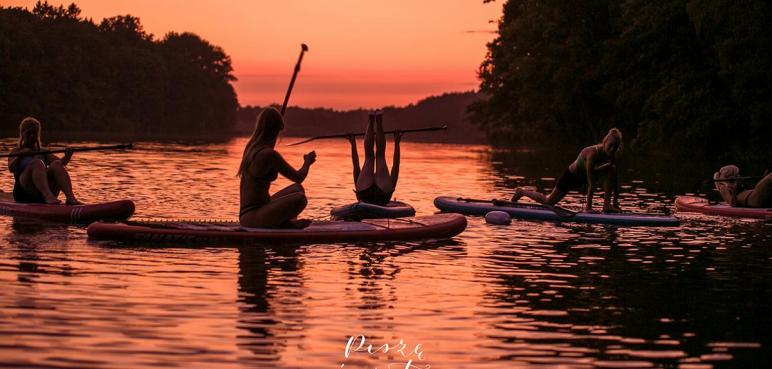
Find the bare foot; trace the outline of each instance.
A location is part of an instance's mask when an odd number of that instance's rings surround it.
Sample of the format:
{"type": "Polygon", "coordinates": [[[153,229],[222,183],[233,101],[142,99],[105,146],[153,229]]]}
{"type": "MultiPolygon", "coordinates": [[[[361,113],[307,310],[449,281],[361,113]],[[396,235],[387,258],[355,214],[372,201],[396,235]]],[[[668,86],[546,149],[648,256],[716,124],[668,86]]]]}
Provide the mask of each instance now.
{"type": "Polygon", "coordinates": [[[523,189],[519,187],[515,189],[515,193],[511,199],[511,202],[518,202],[521,197],[522,199],[523,193],[523,189]]]}
{"type": "Polygon", "coordinates": [[[53,204],[57,205],[62,203],[62,201],[55,197],[51,196],[52,197],[47,197],[45,200],[46,204],[53,204]]]}
{"type": "Polygon", "coordinates": [[[621,213],[622,211],[619,207],[615,206],[604,206],[603,211],[603,212],[608,213],[621,213]]]}
{"type": "Polygon", "coordinates": [[[312,221],[308,219],[292,219],[279,225],[278,228],[287,229],[303,229],[310,225],[312,221]]]}
{"type": "Polygon", "coordinates": [[[74,198],[69,198],[66,200],[66,204],[69,205],[83,205],[84,203],[80,201],[73,197],[74,198]]]}

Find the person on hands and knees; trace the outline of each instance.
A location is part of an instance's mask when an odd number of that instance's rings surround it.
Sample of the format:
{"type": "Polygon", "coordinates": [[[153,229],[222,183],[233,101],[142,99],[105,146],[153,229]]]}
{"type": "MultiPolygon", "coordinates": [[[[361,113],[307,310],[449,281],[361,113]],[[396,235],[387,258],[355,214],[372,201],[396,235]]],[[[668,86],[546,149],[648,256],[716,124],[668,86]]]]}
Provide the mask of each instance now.
{"type": "Polygon", "coordinates": [[[394,137],[393,166],[390,174],[385,158],[386,142],[383,127],[383,116],[381,111],[369,114],[369,121],[364,139],[365,159],[364,163],[360,169],[355,137],[351,135],[348,136],[351,147],[353,170],[353,177],[356,196],[359,201],[382,206],[388,205],[396,187],[399,175],[400,163],[400,143],[403,133],[395,130],[394,137]]]}
{"type": "Polygon", "coordinates": [[[618,201],[618,186],[616,162],[616,154],[622,147],[622,134],[617,128],[611,128],[601,143],[584,148],[558,179],[551,193],[546,196],[540,193],[519,188],[516,189],[511,201],[515,202],[524,196],[530,198],[539,203],[547,205],[555,205],[566,196],[569,191],[576,190],[586,185],[587,189],[585,211],[591,211],[593,198],[594,186],[598,181],[602,181],[604,185],[604,212],[620,212],[618,201]]]}
{"type": "Polygon", "coordinates": [[[296,219],[308,204],[304,189],[301,184],[308,175],[310,167],[317,159],[314,150],[304,156],[304,163],[300,169],[294,169],[275,148],[279,134],[284,128],[283,116],[275,108],[266,108],[259,116],[253,133],[246,145],[238,172],[240,179],[240,224],[245,227],[256,228],[305,228],[311,221],[296,219]],[[279,174],[295,182],[270,196],[269,191],[272,182],[277,179],[279,174]]]}
{"type": "Polygon", "coordinates": [[[27,203],[61,204],[61,200],[57,198],[59,193],[64,192],[67,205],[76,205],[83,204],[74,196],[71,179],[66,168],[73,155],[73,150],[66,150],[63,159],[51,154],[37,153],[45,150],[41,144],[41,123],[33,117],[27,117],[22,120],[19,127],[20,136],[17,147],[12,150],[10,154],[24,154],[24,155],[8,157],[8,169],[14,174],[15,182],[13,192],[13,197],[16,202],[27,203]]]}

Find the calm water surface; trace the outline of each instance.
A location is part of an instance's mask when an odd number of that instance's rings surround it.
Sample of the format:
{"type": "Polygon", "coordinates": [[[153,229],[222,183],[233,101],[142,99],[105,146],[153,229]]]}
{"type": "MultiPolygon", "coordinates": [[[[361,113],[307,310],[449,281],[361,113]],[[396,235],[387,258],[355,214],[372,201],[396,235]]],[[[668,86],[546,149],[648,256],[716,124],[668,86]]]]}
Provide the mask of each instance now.
{"type": "MultiPolygon", "coordinates": [[[[83,227],[49,225],[5,217],[0,220],[0,367],[27,368],[406,368],[565,368],[770,368],[772,286],[772,225],[683,215],[681,228],[633,228],[515,221],[511,226],[489,226],[480,218],[470,218],[468,230],[451,241],[397,244],[212,247],[124,247],[88,241],[83,227]],[[365,347],[346,356],[345,349],[350,336],[366,336],[365,347]],[[375,351],[385,343],[393,347],[386,353],[363,352],[371,342],[375,351]]],[[[235,175],[244,139],[228,143],[199,145],[143,143],[134,152],[77,153],[70,167],[80,199],[91,202],[130,197],[137,203],[136,218],[235,219],[238,211],[238,181],[235,175]]],[[[515,184],[548,188],[576,153],[546,161],[529,152],[503,153],[481,146],[404,143],[402,171],[396,198],[411,203],[419,214],[434,213],[433,198],[439,195],[463,195],[488,198],[506,196],[515,184]]],[[[299,165],[306,150],[317,149],[318,160],[304,185],[311,200],[305,217],[326,218],[331,207],[353,200],[351,167],[347,143],[329,141],[281,149],[291,163],[299,165]]],[[[628,171],[623,177],[623,209],[659,212],[671,210],[676,179],[628,171]]],[[[12,178],[7,172],[0,188],[11,190],[12,178]]],[[[569,206],[581,206],[581,196],[571,196],[569,206]]]]}

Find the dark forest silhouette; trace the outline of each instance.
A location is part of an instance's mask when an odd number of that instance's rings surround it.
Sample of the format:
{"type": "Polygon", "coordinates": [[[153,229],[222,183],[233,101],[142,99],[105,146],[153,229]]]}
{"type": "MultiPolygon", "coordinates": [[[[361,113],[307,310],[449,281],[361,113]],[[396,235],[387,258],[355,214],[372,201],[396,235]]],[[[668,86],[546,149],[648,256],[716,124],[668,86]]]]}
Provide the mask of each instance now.
{"type": "MultiPolygon", "coordinates": [[[[471,103],[480,99],[476,92],[464,92],[462,93],[448,93],[438,96],[433,96],[403,107],[388,106],[383,108],[384,114],[384,128],[388,130],[445,125],[449,126],[446,132],[414,133],[405,136],[405,140],[431,141],[463,143],[481,143],[485,141],[484,134],[467,120],[466,109],[471,103]]],[[[323,108],[314,109],[295,107],[290,107],[286,114],[286,126],[284,135],[306,137],[329,134],[365,132],[368,110],[360,109],[341,111],[323,108]]],[[[263,107],[248,106],[239,109],[237,129],[240,134],[245,135],[253,132],[255,119],[263,107]]]]}
{"type": "Polygon", "coordinates": [[[620,127],[635,149],[655,151],[679,151],[713,159],[728,158],[769,161],[772,155],[772,36],[768,29],[772,21],[772,6],[765,0],[705,0],[629,1],[597,0],[565,1],[509,0],[504,3],[497,36],[488,46],[489,53],[480,68],[481,92],[489,98],[471,107],[472,119],[493,139],[505,144],[563,143],[578,145],[596,142],[612,126],[620,127]]]}
{"type": "Polygon", "coordinates": [[[0,56],[2,63],[0,70],[0,120],[4,132],[14,131],[23,117],[34,116],[43,121],[46,131],[123,133],[151,137],[167,137],[184,134],[232,135],[238,101],[231,83],[234,79],[230,57],[220,48],[191,33],[168,33],[160,41],[144,31],[139,19],[129,15],[106,18],[99,24],[79,16],[81,11],[76,5],[54,7],[46,2],[38,2],[31,11],[20,8],[0,8],[0,56]]]}

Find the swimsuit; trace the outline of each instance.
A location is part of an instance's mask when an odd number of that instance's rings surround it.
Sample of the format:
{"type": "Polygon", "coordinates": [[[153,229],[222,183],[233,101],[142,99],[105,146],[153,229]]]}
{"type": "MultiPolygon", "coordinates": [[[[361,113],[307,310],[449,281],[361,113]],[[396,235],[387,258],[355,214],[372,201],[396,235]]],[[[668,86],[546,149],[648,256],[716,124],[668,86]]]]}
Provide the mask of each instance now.
{"type": "Polygon", "coordinates": [[[565,169],[562,175],[557,179],[555,187],[563,192],[567,192],[581,188],[587,182],[586,178],[580,176],[572,172],[568,169],[565,169]]]}
{"type": "MultiPolygon", "coordinates": [[[[242,179],[242,181],[251,179],[257,182],[264,182],[269,184],[274,181],[278,178],[278,171],[272,167],[264,176],[255,176],[250,173],[248,167],[246,170],[247,177],[242,179]]],[[[264,201],[254,202],[246,205],[242,205],[240,211],[240,216],[242,216],[248,212],[258,209],[271,201],[269,196],[268,201],[264,201]]],[[[255,155],[261,151],[264,147],[257,151],[255,155]]]]}
{"type": "Polygon", "coordinates": [[[20,159],[20,161],[14,173],[13,172],[15,181],[13,191],[13,198],[18,203],[40,203],[45,204],[46,202],[44,196],[37,190],[35,194],[31,194],[24,190],[20,182],[20,177],[28,165],[36,159],[32,156],[25,156],[20,159]]]}
{"type": "Polygon", "coordinates": [[[359,201],[382,206],[386,206],[389,202],[394,191],[388,193],[384,191],[374,183],[372,185],[365,189],[361,191],[355,191],[356,197],[359,201]]]}

